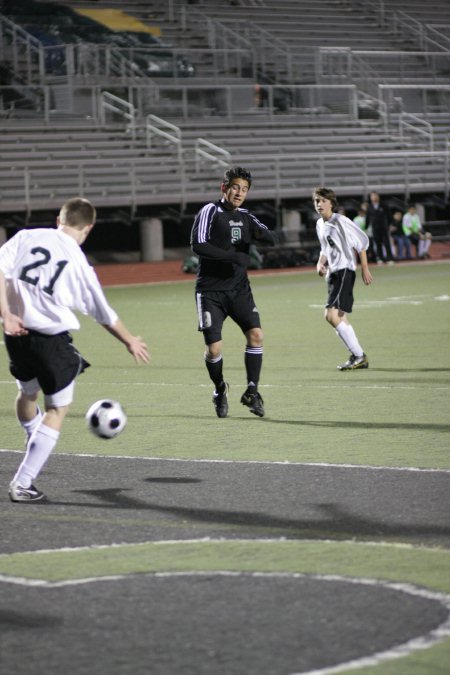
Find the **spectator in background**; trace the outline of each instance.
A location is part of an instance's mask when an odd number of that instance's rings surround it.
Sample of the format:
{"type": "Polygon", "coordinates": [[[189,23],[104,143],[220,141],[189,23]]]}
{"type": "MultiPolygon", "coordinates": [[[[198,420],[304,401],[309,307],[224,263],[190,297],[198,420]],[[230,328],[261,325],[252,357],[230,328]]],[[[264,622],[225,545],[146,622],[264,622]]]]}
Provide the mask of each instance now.
{"type": "Polygon", "coordinates": [[[367,226],[367,214],[368,202],[366,201],[362,201],[357,215],[353,220],[360,228],[362,230],[366,233],[369,239],[369,247],[367,250],[367,257],[370,262],[376,261],[376,256],[374,251],[373,236],[373,231],[371,225],[367,226]]]}
{"type": "Polygon", "coordinates": [[[397,209],[392,216],[390,227],[390,232],[396,247],[396,255],[397,259],[411,259],[411,249],[409,237],[404,233],[403,224],[403,212],[397,209]],[[406,257],[404,254],[405,251],[406,257]]]}
{"type": "Polygon", "coordinates": [[[268,98],[268,94],[267,89],[259,84],[255,84],[254,89],[254,101],[257,108],[261,108],[268,107],[269,103],[268,98]]]}
{"type": "Polygon", "coordinates": [[[425,259],[430,257],[429,252],[432,239],[431,233],[424,231],[419,214],[417,213],[416,204],[410,204],[407,211],[404,215],[402,220],[403,232],[410,242],[412,242],[416,250],[416,258],[425,259]]]}
{"type": "Polygon", "coordinates": [[[391,247],[389,235],[389,215],[387,210],[380,200],[380,195],[376,192],[370,192],[370,200],[367,208],[366,219],[366,229],[372,228],[373,240],[375,247],[376,261],[380,264],[387,262],[392,264],[394,262],[391,247]]]}
{"type": "Polygon", "coordinates": [[[362,205],[358,211],[358,213],[353,220],[353,222],[359,226],[361,230],[366,231],[366,210],[363,210],[362,205]]]}

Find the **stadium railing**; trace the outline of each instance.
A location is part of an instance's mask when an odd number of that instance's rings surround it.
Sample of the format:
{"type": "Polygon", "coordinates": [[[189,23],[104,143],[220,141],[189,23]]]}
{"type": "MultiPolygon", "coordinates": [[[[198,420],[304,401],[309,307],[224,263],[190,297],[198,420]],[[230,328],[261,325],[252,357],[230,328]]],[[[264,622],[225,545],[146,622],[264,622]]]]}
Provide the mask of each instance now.
{"type": "MultiPolygon", "coordinates": [[[[14,162],[0,163],[0,178],[2,185],[0,200],[0,211],[23,211],[30,213],[35,210],[58,207],[63,196],[76,188],[79,195],[92,199],[99,206],[127,206],[133,214],[138,206],[157,204],[185,204],[188,195],[191,202],[199,202],[210,198],[217,189],[217,177],[222,171],[219,160],[195,167],[195,158],[187,158],[181,163],[178,158],[165,157],[152,161],[152,157],[118,157],[91,159],[76,157],[66,159],[36,160],[32,165],[26,159],[14,162]]],[[[331,184],[342,194],[366,194],[372,190],[388,193],[403,194],[406,202],[412,193],[442,193],[448,199],[449,173],[449,150],[431,152],[390,152],[315,153],[249,156],[245,155],[232,155],[233,162],[245,165],[259,178],[252,190],[252,199],[276,200],[308,197],[314,184],[331,184]]]]}

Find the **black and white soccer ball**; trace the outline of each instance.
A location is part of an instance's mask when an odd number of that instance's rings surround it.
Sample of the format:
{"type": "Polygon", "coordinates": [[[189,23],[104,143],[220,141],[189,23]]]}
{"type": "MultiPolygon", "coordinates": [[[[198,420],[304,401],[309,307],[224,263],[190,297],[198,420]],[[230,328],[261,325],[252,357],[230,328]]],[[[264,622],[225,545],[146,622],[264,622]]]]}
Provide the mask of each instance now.
{"type": "Polygon", "coordinates": [[[108,399],[101,399],[92,404],[86,414],[86,419],[89,430],[98,437],[105,439],[110,439],[115,437],[122,432],[126,425],[127,421],[127,417],[125,412],[120,403],[114,400],[108,399]]]}

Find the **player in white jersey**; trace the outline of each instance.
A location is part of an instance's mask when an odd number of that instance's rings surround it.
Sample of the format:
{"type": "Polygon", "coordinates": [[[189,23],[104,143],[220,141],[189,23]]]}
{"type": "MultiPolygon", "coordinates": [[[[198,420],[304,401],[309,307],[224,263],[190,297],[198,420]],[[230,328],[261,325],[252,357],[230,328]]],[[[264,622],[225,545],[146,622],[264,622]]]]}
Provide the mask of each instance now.
{"type": "Polygon", "coordinates": [[[369,240],[366,234],[352,221],[343,215],[336,213],[337,199],[333,190],[323,187],[318,187],[313,190],[313,199],[315,208],[320,217],[315,225],[321,248],[317,269],[320,276],[325,276],[328,284],[328,296],[325,312],[325,319],[332,325],[350,353],[348,360],[337,368],[343,371],[368,368],[369,364],[367,357],[359,342],[352,326],[348,321],[347,314],[352,312],[353,302],[353,289],[355,281],[357,265],[355,251],[359,254],[363,282],[367,285],[372,284],[372,276],[369,270],[366,251],[369,246],[369,240]]]}
{"type": "Polygon", "coordinates": [[[140,337],[132,335],[108,303],[94,270],[89,264],[81,248],[95,222],[96,212],[89,200],[75,198],[67,201],[62,207],[57,220],[57,229],[43,228],[21,230],[0,248],[0,314],[3,322],[4,338],[10,361],[10,372],[15,377],[19,391],[16,400],[16,415],[27,436],[26,453],[9,487],[9,498],[15,502],[31,502],[40,500],[45,496],[33,484],[55,446],[59,437],[63,422],[73,398],[75,378],[89,365],[73,346],[70,331],[79,329],[80,324],[73,310],[90,315],[124,345],[137,362],[149,363],[148,347],[140,337]],[[44,395],[45,414],[41,412],[37,402],[40,390],[44,395]]]}

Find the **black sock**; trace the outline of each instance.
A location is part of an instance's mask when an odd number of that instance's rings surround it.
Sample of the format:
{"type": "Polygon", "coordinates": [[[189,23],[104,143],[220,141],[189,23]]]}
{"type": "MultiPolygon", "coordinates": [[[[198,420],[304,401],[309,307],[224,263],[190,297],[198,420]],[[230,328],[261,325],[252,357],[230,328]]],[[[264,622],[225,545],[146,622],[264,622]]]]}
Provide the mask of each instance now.
{"type": "Polygon", "coordinates": [[[247,377],[248,389],[256,391],[258,384],[262,366],[263,352],[263,347],[252,347],[247,344],[245,351],[245,365],[247,377]]]}
{"type": "Polygon", "coordinates": [[[221,356],[217,359],[211,360],[205,357],[205,362],[208,372],[210,378],[214,384],[217,392],[223,383],[223,360],[221,356]]]}

